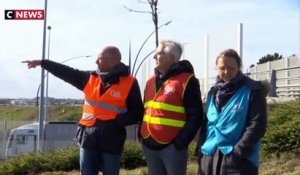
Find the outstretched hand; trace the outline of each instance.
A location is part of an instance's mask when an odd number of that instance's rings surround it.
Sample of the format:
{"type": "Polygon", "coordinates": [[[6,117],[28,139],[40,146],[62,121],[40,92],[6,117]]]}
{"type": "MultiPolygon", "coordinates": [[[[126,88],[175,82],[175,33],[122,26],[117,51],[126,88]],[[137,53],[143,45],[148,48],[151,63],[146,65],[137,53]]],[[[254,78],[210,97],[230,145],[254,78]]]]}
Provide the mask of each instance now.
{"type": "Polygon", "coordinates": [[[27,63],[27,65],[28,69],[33,68],[37,67],[35,66],[40,66],[42,61],[40,60],[33,60],[29,61],[31,60],[25,60],[27,61],[22,61],[22,63],[27,63]]]}

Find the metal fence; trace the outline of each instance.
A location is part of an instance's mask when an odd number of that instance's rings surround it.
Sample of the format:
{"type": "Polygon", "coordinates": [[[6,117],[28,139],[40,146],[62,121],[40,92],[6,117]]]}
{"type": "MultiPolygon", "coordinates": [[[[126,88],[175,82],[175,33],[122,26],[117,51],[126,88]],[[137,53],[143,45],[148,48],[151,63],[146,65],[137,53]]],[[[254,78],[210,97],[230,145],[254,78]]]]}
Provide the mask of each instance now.
{"type": "Polygon", "coordinates": [[[5,151],[8,138],[10,131],[13,129],[26,124],[33,123],[32,121],[11,121],[3,120],[1,121],[0,122],[0,160],[3,160],[5,157],[5,151]]]}
{"type": "MultiPolygon", "coordinates": [[[[34,123],[34,121],[11,121],[3,120],[1,121],[0,122],[0,160],[5,160],[5,156],[6,146],[8,139],[10,133],[12,129],[28,124],[34,123]]],[[[129,140],[136,141],[138,140],[137,135],[138,129],[138,125],[134,125],[126,127],[127,135],[127,139],[129,140]]],[[[74,135],[75,137],[75,132],[74,135]]],[[[58,142],[60,141],[55,141],[58,142]]]]}

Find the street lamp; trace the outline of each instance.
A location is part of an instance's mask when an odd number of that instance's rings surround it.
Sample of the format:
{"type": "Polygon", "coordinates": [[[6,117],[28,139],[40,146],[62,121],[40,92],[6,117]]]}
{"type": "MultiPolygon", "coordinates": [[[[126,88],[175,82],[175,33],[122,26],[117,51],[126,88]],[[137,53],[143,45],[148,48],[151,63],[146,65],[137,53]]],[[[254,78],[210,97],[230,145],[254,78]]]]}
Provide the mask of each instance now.
{"type": "Polygon", "coordinates": [[[155,50],[152,51],[145,56],[138,66],[138,67],[134,75],[136,77],[137,74],[142,64],[151,54],[155,52],[155,50]]]}
{"type": "Polygon", "coordinates": [[[158,31],[159,27],[157,27],[158,21],[157,6],[157,4],[158,0],[152,0],[151,7],[152,12],[152,16],[155,27],[155,31],[156,37],[155,35],[156,39],[156,47],[158,47],[158,31]]]}
{"type": "MultiPolygon", "coordinates": [[[[39,129],[37,143],[37,152],[41,151],[42,145],[43,145],[44,135],[44,113],[45,115],[44,108],[44,68],[42,68],[41,71],[41,102],[39,108],[39,129]]],[[[44,16],[43,33],[43,42],[42,53],[42,57],[43,61],[45,59],[46,43],[46,33],[47,15],[47,0],[45,0],[44,9],[44,16]]]]}
{"type": "MultiPolygon", "coordinates": [[[[44,117],[46,122],[47,120],[47,114],[48,98],[48,88],[49,80],[49,76],[45,77],[47,78],[46,81],[46,92],[45,107],[45,112],[44,117]]],[[[48,51],[47,58],[49,61],[50,49],[50,36],[51,26],[49,26],[47,27],[48,31],[48,51]]],[[[48,70],[46,74],[48,75],[48,70]]]]}
{"type": "MultiPolygon", "coordinates": [[[[136,63],[140,53],[142,49],[146,43],[150,38],[153,34],[158,32],[158,29],[162,28],[161,27],[169,25],[172,21],[172,20],[169,21],[161,25],[155,30],[148,35],[148,36],[142,44],[136,56],[132,70],[132,74],[131,72],[132,76],[134,73],[136,63]]],[[[140,67],[141,64],[145,61],[147,57],[153,53],[155,51],[151,51],[143,60],[138,67],[140,67]]],[[[158,43],[158,38],[155,39],[157,40],[156,43],[158,43]]],[[[136,75],[138,70],[137,70],[135,74],[136,75]]]]}
{"type": "MultiPolygon", "coordinates": [[[[47,78],[47,94],[48,92],[48,72],[44,75],[43,73],[42,77],[42,81],[38,88],[37,92],[36,101],[36,107],[38,104],[38,99],[39,99],[38,95],[41,88],[41,93],[39,111],[39,134],[40,132],[38,139],[39,137],[37,144],[37,152],[42,151],[43,144],[44,140],[44,124],[46,120],[46,111],[45,109],[43,85],[44,81],[43,81],[46,76],[47,78]]],[[[84,57],[89,58],[87,57],[91,57],[91,55],[88,55],[84,56],[78,56],[67,59],[59,63],[63,63],[71,60],[80,58],[84,57]]],[[[48,100],[48,93],[46,97],[48,100]]],[[[48,60],[49,58],[49,52],[48,53],[48,60]]],[[[49,47],[48,50],[49,51],[49,47]]]]}
{"type": "MultiPolygon", "coordinates": [[[[87,58],[92,57],[92,55],[87,55],[83,56],[78,56],[69,58],[64,60],[65,61],[63,61],[59,63],[64,63],[75,59],[84,58],[84,57],[87,58]]],[[[39,104],[38,102],[39,98],[39,92],[41,88],[41,84],[40,84],[37,90],[36,97],[36,106],[40,105],[39,104]]],[[[44,76],[45,77],[43,78],[48,77],[48,71],[44,76]]]]}

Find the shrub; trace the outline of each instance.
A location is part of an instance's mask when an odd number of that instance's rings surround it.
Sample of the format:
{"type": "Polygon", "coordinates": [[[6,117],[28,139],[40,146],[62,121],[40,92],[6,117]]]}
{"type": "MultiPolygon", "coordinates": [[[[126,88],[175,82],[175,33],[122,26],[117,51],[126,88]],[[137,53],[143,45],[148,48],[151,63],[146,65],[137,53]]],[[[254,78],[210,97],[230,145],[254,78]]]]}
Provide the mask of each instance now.
{"type": "Polygon", "coordinates": [[[79,168],[79,150],[78,146],[75,146],[75,145],[68,148],[64,149],[53,150],[45,153],[44,158],[45,156],[45,160],[47,160],[43,166],[43,169],[49,171],[70,171],[76,169],[78,170],[79,168]]]}
{"type": "MultiPolygon", "coordinates": [[[[32,153],[28,153],[20,155],[10,159],[5,162],[0,164],[0,169],[1,175],[9,175],[14,174],[23,175],[34,174],[38,174],[42,172],[66,171],[79,170],[79,150],[77,146],[71,146],[71,147],[64,149],[53,150],[39,154],[32,153]]],[[[125,145],[121,160],[121,167],[125,169],[132,169],[146,166],[146,161],[142,149],[141,144],[136,142],[126,141],[125,145]]],[[[193,161],[198,159],[195,155],[195,143],[192,143],[189,147],[189,153],[190,157],[189,160],[193,161]]]]}
{"type": "Polygon", "coordinates": [[[18,156],[5,162],[5,163],[0,164],[0,171],[2,175],[9,175],[14,174],[23,175],[32,174],[36,174],[42,171],[42,167],[41,169],[42,164],[44,164],[44,160],[42,157],[42,156],[31,153],[32,154],[24,154],[20,156],[18,156]]]}
{"type": "Polygon", "coordinates": [[[14,174],[23,175],[34,174],[38,174],[42,172],[61,171],[69,171],[75,169],[79,169],[79,164],[78,160],[79,160],[78,150],[77,146],[73,146],[68,148],[64,149],[53,150],[39,154],[32,153],[28,153],[22,154],[10,159],[5,162],[0,164],[0,169],[1,175],[10,175],[14,174]]]}
{"type": "Polygon", "coordinates": [[[146,166],[146,162],[145,158],[143,154],[142,148],[140,143],[136,142],[128,141],[126,142],[125,143],[125,148],[123,152],[121,160],[121,164],[122,168],[129,169],[138,168],[136,167],[146,166]]]}
{"type": "Polygon", "coordinates": [[[294,150],[300,147],[300,101],[290,102],[292,103],[283,104],[279,106],[268,114],[268,120],[267,131],[262,141],[262,150],[263,154],[268,154],[273,153],[278,154],[281,152],[289,152],[294,150]]]}

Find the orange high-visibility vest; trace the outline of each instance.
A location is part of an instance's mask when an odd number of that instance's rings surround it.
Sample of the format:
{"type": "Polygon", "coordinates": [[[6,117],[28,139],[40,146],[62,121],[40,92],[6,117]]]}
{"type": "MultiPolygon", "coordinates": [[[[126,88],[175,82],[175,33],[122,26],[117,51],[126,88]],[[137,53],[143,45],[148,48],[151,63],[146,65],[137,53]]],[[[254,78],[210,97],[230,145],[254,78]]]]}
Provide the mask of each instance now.
{"type": "Polygon", "coordinates": [[[163,144],[167,144],[171,142],[177,135],[186,123],[186,117],[185,110],[183,104],[183,97],[186,85],[193,74],[189,73],[182,73],[168,79],[156,93],[155,86],[155,77],[150,78],[146,85],[145,91],[144,104],[144,113],[143,122],[140,130],[141,134],[144,139],[148,138],[150,136],[159,143],[163,144]]]}
{"type": "Polygon", "coordinates": [[[83,91],[85,96],[85,99],[83,107],[83,113],[79,123],[85,126],[94,126],[96,119],[103,120],[108,120],[115,119],[118,114],[122,113],[127,111],[126,100],[135,79],[135,78],[131,76],[121,77],[119,79],[119,84],[114,84],[110,87],[102,94],[100,94],[101,87],[102,85],[100,77],[97,75],[91,75],[88,82],[83,91]]]}

